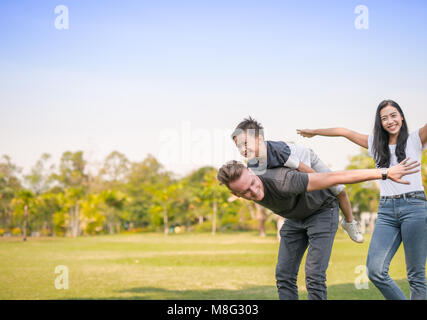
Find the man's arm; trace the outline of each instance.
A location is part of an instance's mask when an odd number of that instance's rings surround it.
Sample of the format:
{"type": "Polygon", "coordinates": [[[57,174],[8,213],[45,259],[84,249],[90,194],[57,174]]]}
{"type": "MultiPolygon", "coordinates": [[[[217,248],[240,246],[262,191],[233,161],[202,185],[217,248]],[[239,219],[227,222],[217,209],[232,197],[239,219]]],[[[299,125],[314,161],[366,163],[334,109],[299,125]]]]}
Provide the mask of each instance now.
{"type": "MultiPolygon", "coordinates": [[[[308,173],[308,180],[307,191],[311,191],[325,189],[337,184],[352,184],[371,180],[382,179],[382,174],[381,169],[361,169],[357,170],[352,170],[322,173],[308,173]]],[[[387,178],[398,183],[409,184],[409,182],[400,179],[405,175],[418,172],[420,164],[416,161],[408,163],[409,158],[407,158],[400,163],[388,169],[388,174],[387,178]]]]}

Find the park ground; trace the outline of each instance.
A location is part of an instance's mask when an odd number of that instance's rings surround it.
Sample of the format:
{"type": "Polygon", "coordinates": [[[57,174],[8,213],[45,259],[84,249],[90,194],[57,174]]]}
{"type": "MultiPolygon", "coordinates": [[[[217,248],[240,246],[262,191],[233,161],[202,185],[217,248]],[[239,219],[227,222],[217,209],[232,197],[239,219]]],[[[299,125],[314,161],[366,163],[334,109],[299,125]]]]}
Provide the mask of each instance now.
{"type": "MultiPolygon", "coordinates": [[[[279,244],[274,233],[262,238],[255,232],[241,232],[239,233],[187,233],[165,236],[159,233],[127,234],[71,238],[29,238],[25,243],[19,238],[0,238],[0,299],[185,299],[211,299],[215,300],[244,299],[253,300],[278,299],[275,284],[275,268],[279,244]],[[62,269],[54,270],[58,266],[65,266],[68,271],[68,289],[62,288],[66,274],[62,269]]],[[[364,244],[354,244],[342,230],[338,230],[327,274],[328,299],[384,299],[380,293],[363,273],[369,245],[370,236],[366,235],[364,244]]],[[[409,297],[409,287],[407,282],[403,249],[401,245],[390,266],[390,274],[409,297]]],[[[301,265],[298,281],[300,299],[308,299],[304,281],[304,259],[301,265]]]]}

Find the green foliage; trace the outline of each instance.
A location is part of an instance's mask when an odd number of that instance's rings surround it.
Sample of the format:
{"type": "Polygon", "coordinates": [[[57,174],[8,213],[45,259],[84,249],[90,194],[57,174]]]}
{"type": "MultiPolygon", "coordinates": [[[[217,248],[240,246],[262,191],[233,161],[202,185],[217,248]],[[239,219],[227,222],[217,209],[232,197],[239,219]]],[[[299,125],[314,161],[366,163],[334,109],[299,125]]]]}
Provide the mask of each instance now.
{"type": "MultiPolygon", "coordinates": [[[[363,212],[376,212],[378,205],[379,193],[379,189],[378,182],[374,181],[365,182],[356,184],[352,184],[346,185],[346,190],[349,196],[350,201],[353,207],[353,211],[356,215],[360,215],[363,212]]],[[[346,170],[363,169],[370,169],[375,168],[375,164],[374,160],[370,157],[367,150],[362,147],[360,153],[350,158],[350,164],[346,168],[346,170]]]]}
{"type": "MultiPolygon", "coordinates": [[[[44,153],[28,174],[23,176],[23,182],[19,178],[21,170],[13,164],[10,158],[5,155],[0,161],[0,227],[4,233],[16,228],[23,230],[24,222],[29,231],[38,231],[44,235],[92,235],[125,231],[139,232],[167,230],[171,227],[179,225],[198,232],[233,231],[238,230],[257,230],[259,226],[259,212],[253,202],[233,198],[226,187],[219,184],[216,178],[217,169],[209,166],[199,168],[179,180],[151,155],[139,162],[131,162],[120,152],[114,151],[107,156],[97,172],[88,173],[87,164],[82,151],[73,152],[67,151],[62,155],[59,167],[49,164],[50,156],[44,153]]],[[[377,210],[379,192],[377,182],[367,182],[346,186],[355,214],[367,211],[373,212],[377,210]]],[[[347,169],[375,168],[374,162],[362,148],[360,154],[351,157],[347,169]]],[[[423,183],[427,186],[427,149],[423,152],[422,169],[423,183]]],[[[267,229],[275,231],[275,222],[271,219],[266,221],[267,229]]]]}
{"type": "Polygon", "coordinates": [[[196,232],[211,232],[212,228],[212,221],[206,221],[201,224],[198,224],[194,226],[193,230],[196,232]]]}
{"type": "Polygon", "coordinates": [[[106,214],[105,216],[106,207],[103,196],[98,194],[90,194],[81,204],[80,227],[82,231],[85,235],[93,235],[101,233],[103,229],[103,226],[106,220],[106,214]]]}

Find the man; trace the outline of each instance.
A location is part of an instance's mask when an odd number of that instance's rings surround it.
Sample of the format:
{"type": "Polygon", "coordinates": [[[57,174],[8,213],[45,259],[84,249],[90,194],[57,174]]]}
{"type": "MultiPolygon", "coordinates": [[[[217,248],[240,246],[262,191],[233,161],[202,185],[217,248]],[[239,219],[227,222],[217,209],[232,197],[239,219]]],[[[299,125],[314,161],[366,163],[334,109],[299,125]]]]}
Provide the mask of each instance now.
{"type": "MultiPolygon", "coordinates": [[[[264,141],[264,129],[261,124],[254,119],[249,117],[238,124],[232,135],[232,138],[243,157],[248,158],[248,166],[257,174],[262,170],[283,167],[293,168],[305,173],[320,172],[329,172],[331,171],[319,158],[312,150],[301,145],[293,144],[288,144],[282,141],[264,141]]],[[[330,190],[337,198],[343,217],[341,225],[351,239],[357,243],[362,243],[364,238],[353,215],[351,204],[344,185],[331,186],[330,190]]]]}
{"type": "Polygon", "coordinates": [[[321,173],[305,173],[285,167],[271,169],[267,169],[265,173],[258,176],[238,161],[232,161],[227,163],[220,168],[217,177],[219,181],[227,186],[234,195],[253,201],[268,208],[277,214],[287,218],[280,231],[281,237],[276,273],[276,277],[279,299],[298,299],[297,276],[302,257],[308,246],[308,251],[306,259],[306,286],[308,293],[308,299],[327,299],[326,278],[326,272],[331,254],[332,246],[338,225],[338,202],[336,198],[327,188],[337,184],[346,184],[378,179],[390,179],[396,182],[408,184],[408,182],[401,180],[402,176],[416,172],[420,164],[415,161],[410,163],[406,159],[399,164],[387,169],[368,169],[321,173]]]}

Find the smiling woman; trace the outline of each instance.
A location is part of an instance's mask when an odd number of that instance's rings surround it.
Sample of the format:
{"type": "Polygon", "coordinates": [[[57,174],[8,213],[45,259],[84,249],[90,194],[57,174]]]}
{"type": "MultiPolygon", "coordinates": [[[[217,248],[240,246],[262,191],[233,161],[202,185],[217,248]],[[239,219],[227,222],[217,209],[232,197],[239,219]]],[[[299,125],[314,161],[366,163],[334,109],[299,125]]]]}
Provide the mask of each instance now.
{"type": "MultiPolygon", "coordinates": [[[[410,298],[425,300],[427,296],[425,269],[427,254],[427,203],[422,180],[421,172],[406,175],[407,184],[399,184],[389,180],[380,180],[380,199],[378,211],[378,216],[368,253],[367,264],[369,278],[387,299],[402,300],[407,298],[388,273],[389,266],[399,246],[403,242],[405,252],[408,280],[410,287],[410,298]]],[[[407,158],[421,162],[422,151],[427,148],[427,124],[418,130],[408,133],[408,127],[402,110],[398,104],[392,100],[383,100],[377,108],[373,135],[365,135],[343,128],[319,129],[309,130],[311,129],[297,130],[300,135],[307,137],[312,137],[316,135],[333,136],[342,136],[359,145],[368,149],[370,156],[374,158],[377,167],[386,169],[407,158]]]]}
{"type": "Polygon", "coordinates": [[[389,145],[396,145],[396,154],[398,162],[402,161],[407,157],[405,152],[408,136],[408,127],[402,110],[398,104],[392,100],[384,100],[379,105],[376,112],[372,149],[374,157],[378,167],[389,167],[390,163],[390,156],[389,145]]]}

